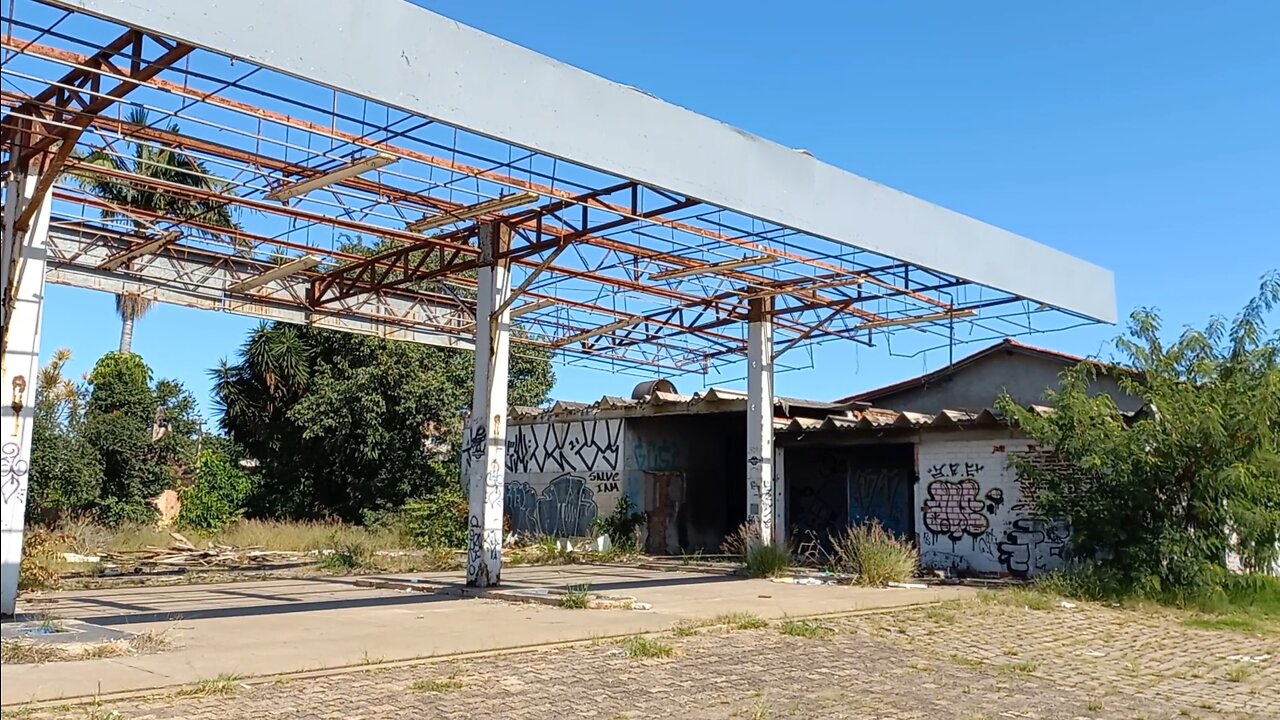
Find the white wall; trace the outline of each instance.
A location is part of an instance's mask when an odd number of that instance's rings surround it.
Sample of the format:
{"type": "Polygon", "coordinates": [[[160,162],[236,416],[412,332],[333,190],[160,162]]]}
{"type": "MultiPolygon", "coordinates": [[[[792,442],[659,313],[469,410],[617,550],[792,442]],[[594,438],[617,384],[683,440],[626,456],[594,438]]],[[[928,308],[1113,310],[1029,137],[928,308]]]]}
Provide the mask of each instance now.
{"type": "Polygon", "coordinates": [[[1032,576],[1062,567],[1062,551],[1071,533],[1066,523],[1032,516],[1030,491],[1007,464],[1009,453],[1036,452],[1036,446],[1025,439],[1001,438],[978,440],[949,434],[925,433],[919,446],[918,467],[920,481],[916,488],[917,523],[923,567],[930,569],[951,569],[964,574],[1032,576]]]}
{"type": "MultiPolygon", "coordinates": [[[[610,514],[625,489],[622,482],[623,460],[623,420],[619,418],[603,419],[587,418],[507,426],[504,514],[511,518],[511,529],[516,532],[568,536],[587,535],[595,517],[610,514]]],[[[469,444],[463,443],[463,478],[472,459],[469,444]]]]}

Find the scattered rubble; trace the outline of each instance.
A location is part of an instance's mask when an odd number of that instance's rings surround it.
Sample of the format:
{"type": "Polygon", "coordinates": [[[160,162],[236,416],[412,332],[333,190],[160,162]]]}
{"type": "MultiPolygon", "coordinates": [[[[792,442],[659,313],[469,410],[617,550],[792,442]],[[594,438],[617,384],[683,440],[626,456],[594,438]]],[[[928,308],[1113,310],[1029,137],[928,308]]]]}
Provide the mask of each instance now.
{"type": "Polygon", "coordinates": [[[174,541],[168,548],[150,547],[138,550],[101,552],[96,560],[119,566],[132,568],[150,566],[201,568],[206,567],[232,567],[291,564],[303,564],[314,562],[314,556],[303,552],[266,550],[259,546],[238,548],[209,542],[205,548],[198,548],[180,533],[174,532],[169,534],[174,541]]]}

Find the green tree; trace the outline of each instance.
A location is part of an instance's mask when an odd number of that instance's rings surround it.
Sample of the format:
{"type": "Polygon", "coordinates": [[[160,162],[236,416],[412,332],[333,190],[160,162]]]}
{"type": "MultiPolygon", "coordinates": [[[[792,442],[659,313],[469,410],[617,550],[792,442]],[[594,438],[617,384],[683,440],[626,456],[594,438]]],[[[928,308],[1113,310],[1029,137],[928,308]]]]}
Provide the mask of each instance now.
{"type": "Polygon", "coordinates": [[[91,514],[97,506],[103,475],[101,461],[93,447],[84,441],[80,431],[83,420],[84,389],[63,375],[63,367],[71,358],[71,352],[65,348],[55,352],[49,364],[41,368],[38,378],[33,427],[33,441],[28,491],[27,516],[36,522],[51,523],[64,516],[91,514]]]}
{"type": "MultiPolygon", "coordinates": [[[[220,426],[258,463],[262,478],[250,510],[258,514],[306,518],[337,517],[352,522],[399,508],[407,499],[425,496],[448,482],[456,485],[463,413],[471,401],[473,353],[464,351],[285,324],[263,324],[248,337],[233,365],[225,362],[213,371],[220,426]]],[[[513,347],[510,383],[511,403],[534,405],[544,402],[554,380],[546,353],[517,343],[513,347]]]]}
{"type": "MultiPolygon", "coordinates": [[[[181,466],[182,452],[192,438],[179,438],[177,433],[164,432],[164,422],[157,412],[161,401],[150,383],[151,371],[139,356],[129,353],[109,353],[99,360],[89,377],[91,387],[82,428],[83,438],[96,451],[102,462],[103,476],[98,513],[100,520],[109,523],[124,521],[149,521],[154,515],[153,498],[164,489],[171,487],[181,466]]],[[[185,406],[185,401],[175,400],[186,392],[179,389],[169,402],[185,406]]]]}
{"type": "Polygon", "coordinates": [[[219,530],[242,516],[253,487],[253,479],[235,465],[231,458],[212,450],[205,450],[200,452],[195,468],[193,484],[181,490],[181,508],[175,522],[180,526],[208,532],[219,530]]]}
{"type": "MultiPolygon", "coordinates": [[[[123,143],[129,150],[130,158],[100,148],[78,158],[81,163],[135,176],[139,179],[125,179],[87,169],[74,170],[71,175],[84,189],[108,202],[112,207],[101,211],[102,218],[128,221],[140,232],[152,227],[155,221],[128,211],[137,210],[175,221],[194,221],[206,227],[236,229],[237,225],[226,202],[154,189],[147,181],[159,180],[201,190],[217,192],[226,188],[226,181],[217,178],[201,160],[172,146],[151,141],[137,140],[123,143]]],[[[122,323],[119,352],[131,352],[134,323],[149,311],[152,304],[149,299],[134,293],[116,295],[116,309],[122,323]]],[[[133,107],[128,118],[133,125],[150,126],[147,110],[133,107]]],[[[194,225],[184,225],[183,231],[221,240],[223,234],[194,225]]],[[[181,128],[172,122],[166,130],[177,135],[181,128]]]]}
{"type": "Polygon", "coordinates": [[[1171,344],[1162,340],[1159,315],[1147,309],[1132,314],[1127,335],[1116,342],[1134,372],[1121,378],[1122,389],[1144,401],[1144,410],[1134,418],[1121,413],[1108,395],[1089,395],[1088,386],[1100,366],[1085,362],[1064,373],[1060,388],[1047,394],[1056,411],[1044,416],[1025,410],[1004,396],[998,404],[1025,432],[1054,451],[1064,463],[1042,463],[1026,457],[1011,460],[1020,474],[1035,486],[1039,513],[1069,520],[1073,529],[1072,544],[1076,559],[1096,563],[1123,585],[1167,592],[1199,591],[1221,577],[1230,552],[1238,553],[1247,566],[1259,570],[1275,563],[1280,535],[1280,333],[1267,337],[1266,321],[1280,300],[1280,274],[1265,276],[1259,293],[1231,322],[1215,316],[1204,329],[1187,329],[1171,344]]]}

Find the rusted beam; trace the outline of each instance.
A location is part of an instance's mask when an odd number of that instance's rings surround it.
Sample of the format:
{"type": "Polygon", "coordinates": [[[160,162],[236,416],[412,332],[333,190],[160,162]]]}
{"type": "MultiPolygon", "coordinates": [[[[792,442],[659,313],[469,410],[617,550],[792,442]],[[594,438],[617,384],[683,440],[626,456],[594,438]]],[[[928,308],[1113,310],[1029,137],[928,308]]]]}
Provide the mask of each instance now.
{"type": "MultiPolygon", "coordinates": [[[[483,179],[514,188],[532,191],[547,197],[570,198],[574,193],[517,177],[469,165],[409,148],[371,141],[365,136],[269,110],[213,93],[197,92],[180,84],[157,78],[147,83],[153,87],[174,93],[198,102],[207,103],[308,132],[314,133],[375,151],[387,152],[451,172],[483,179]]],[[[758,253],[768,253],[776,257],[832,272],[849,272],[838,265],[773,246],[768,246],[692,224],[661,217],[653,217],[649,221],[663,226],[743,248],[758,253]]],[[[3,46],[19,52],[75,64],[83,63],[85,57],[79,54],[37,43],[21,42],[6,37],[1,39],[3,46]]],[[[601,203],[600,208],[623,213],[622,207],[601,203]]]]}
{"type": "Polygon", "coordinates": [[[47,194],[74,150],[77,141],[94,117],[136,88],[192,52],[194,47],[130,29],[85,61],[82,67],[73,68],[59,80],[32,98],[30,106],[19,106],[0,126],[0,145],[9,149],[9,173],[28,173],[33,159],[43,155],[58,143],[58,149],[41,163],[34,199],[13,222],[16,231],[26,231],[42,198],[47,194]],[[53,105],[53,120],[61,124],[36,137],[33,119],[21,125],[15,116],[43,116],[45,105],[53,105]],[[143,55],[147,39],[165,50],[157,59],[148,61],[143,55]],[[111,89],[103,90],[103,79],[119,78],[111,89]],[[127,63],[117,65],[117,56],[121,56],[127,63]],[[26,141],[20,146],[15,143],[20,136],[26,141]]]}
{"type": "MultiPolygon", "coordinates": [[[[697,201],[686,198],[660,208],[646,211],[633,208],[636,212],[609,221],[592,223],[584,203],[612,193],[633,189],[634,183],[623,183],[585,193],[573,200],[557,200],[539,207],[517,213],[501,222],[522,224],[533,229],[535,237],[532,242],[506,250],[502,257],[525,258],[559,247],[579,238],[598,234],[653,216],[677,211],[694,205],[697,201]],[[552,234],[551,239],[542,240],[543,219],[575,206],[581,207],[583,212],[581,224],[572,231],[552,234]]],[[[344,299],[363,292],[421,281],[447,274],[465,272],[479,267],[476,260],[450,261],[424,273],[423,244],[411,244],[376,256],[360,263],[339,268],[313,282],[313,302],[319,305],[344,299]]],[[[562,273],[560,268],[549,266],[542,269],[562,273]]],[[[593,275],[599,280],[606,281],[605,276],[593,275]]],[[[607,278],[607,282],[617,282],[618,278],[607,278]]],[[[569,269],[563,269],[564,274],[573,274],[569,269]]]]}

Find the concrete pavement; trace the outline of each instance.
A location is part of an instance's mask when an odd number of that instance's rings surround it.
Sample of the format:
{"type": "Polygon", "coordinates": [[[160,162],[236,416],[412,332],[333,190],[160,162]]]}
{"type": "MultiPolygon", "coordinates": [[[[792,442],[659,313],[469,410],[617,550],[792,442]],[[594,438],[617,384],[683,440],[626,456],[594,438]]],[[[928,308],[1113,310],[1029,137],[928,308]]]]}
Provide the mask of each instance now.
{"type": "Polygon", "coordinates": [[[443,589],[430,593],[357,587],[354,578],[327,577],[171,587],[142,587],[46,594],[20,603],[19,612],[40,612],[136,632],[164,632],[174,646],[160,654],[33,665],[5,664],[0,670],[0,705],[151,689],[191,683],[223,674],[261,676],[381,662],[515,648],[664,630],[679,622],[709,618],[725,612],[750,612],[767,618],[847,612],[961,598],[972,594],[967,588],[881,589],[783,584],[727,576],[609,566],[508,567],[504,574],[504,589],[555,588],[589,585],[594,592],[631,596],[652,606],[652,610],[573,610],[465,597],[458,572],[408,576],[443,589]]]}

